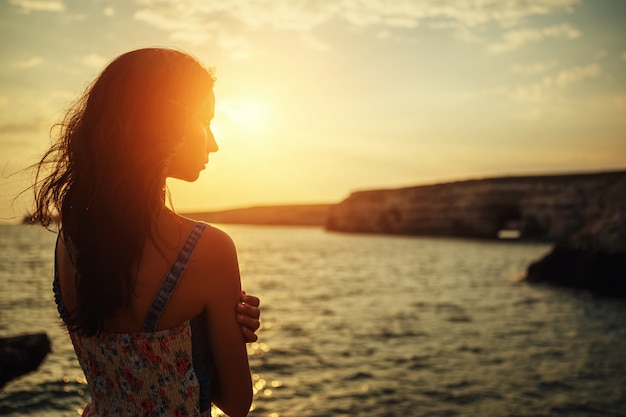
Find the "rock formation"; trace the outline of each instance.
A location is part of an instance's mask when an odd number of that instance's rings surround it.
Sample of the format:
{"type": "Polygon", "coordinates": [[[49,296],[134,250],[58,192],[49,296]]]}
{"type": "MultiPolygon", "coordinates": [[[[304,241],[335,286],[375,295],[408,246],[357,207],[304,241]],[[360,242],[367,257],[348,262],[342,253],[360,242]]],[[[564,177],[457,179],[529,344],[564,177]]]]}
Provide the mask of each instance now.
{"type": "Polygon", "coordinates": [[[497,238],[504,230],[512,231],[514,237],[555,242],[554,248],[546,257],[529,266],[526,278],[528,282],[546,282],[578,288],[586,288],[598,293],[626,297],[626,171],[607,173],[483,179],[389,190],[379,190],[355,192],[347,199],[330,209],[327,225],[328,230],[348,232],[378,233],[481,238],[497,238]]]}
{"type": "Polygon", "coordinates": [[[22,375],[36,370],[46,356],[51,351],[49,337],[44,333],[39,333],[35,334],[28,334],[17,336],[0,338],[0,389],[8,382],[22,375]]]}
{"type": "Polygon", "coordinates": [[[609,204],[610,198],[602,198],[604,190],[612,186],[618,191],[611,198],[624,199],[626,172],[610,172],[608,173],[523,177],[509,177],[473,180],[396,189],[355,192],[342,202],[330,208],[326,226],[328,230],[350,232],[489,238],[497,238],[501,230],[516,230],[521,238],[557,241],[565,238],[604,213],[603,204],[609,204]]]}
{"type": "Polygon", "coordinates": [[[610,184],[590,203],[598,214],[561,241],[557,242],[552,251],[543,258],[529,266],[525,279],[530,282],[546,282],[563,286],[588,289],[597,294],[621,297],[626,297],[626,192],[626,177],[610,184]]]}

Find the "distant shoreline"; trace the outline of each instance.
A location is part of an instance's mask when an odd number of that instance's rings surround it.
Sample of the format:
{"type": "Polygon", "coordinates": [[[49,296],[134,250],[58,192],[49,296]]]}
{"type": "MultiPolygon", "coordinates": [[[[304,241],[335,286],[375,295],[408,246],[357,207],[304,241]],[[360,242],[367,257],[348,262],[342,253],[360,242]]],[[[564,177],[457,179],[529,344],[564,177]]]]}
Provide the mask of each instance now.
{"type": "Polygon", "coordinates": [[[325,226],[331,206],[332,208],[335,204],[304,204],[302,205],[292,205],[258,206],[217,211],[197,212],[182,212],[179,214],[194,219],[211,223],[258,225],[310,226],[325,226]]]}
{"type": "MultiPolygon", "coordinates": [[[[214,211],[208,211],[180,212],[184,216],[211,223],[254,225],[312,226],[327,227],[332,212],[348,199],[345,199],[333,204],[327,203],[272,205],[255,206],[214,211]]],[[[473,178],[455,181],[427,183],[418,185],[389,188],[370,189],[353,191],[351,195],[370,195],[377,201],[376,195],[391,192],[401,192],[413,189],[432,189],[467,184],[491,184],[506,183],[518,181],[545,181],[549,182],[574,181],[583,181],[605,176],[623,175],[626,171],[622,170],[608,170],[606,171],[534,175],[517,175],[480,178],[473,178]]],[[[368,209],[363,208],[368,216],[372,214],[368,209]]]]}
{"type": "MultiPolygon", "coordinates": [[[[195,211],[186,211],[180,212],[181,215],[198,220],[212,223],[262,225],[307,226],[315,226],[326,227],[331,210],[343,203],[346,199],[333,203],[288,204],[264,205],[219,210],[195,211]]],[[[599,176],[625,173],[625,169],[608,169],[599,171],[531,175],[533,174],[507,175],[461,179],[457,180],[428,182],[409,186],[401,186],[385,188],[374,188],[354,190],[348,194],[374,194],[383,192],[407,190],[417,188],[434,188],[456,184],[499,182],[507,182],[513,180],[539,180],[544,179],[552,181],[560,181],[566,179],[582,180],[599,176]]],[[[13,219],[24,224],[29,224],[30,215],[26,214],[22,219],[17,218],[13,219]]]]}

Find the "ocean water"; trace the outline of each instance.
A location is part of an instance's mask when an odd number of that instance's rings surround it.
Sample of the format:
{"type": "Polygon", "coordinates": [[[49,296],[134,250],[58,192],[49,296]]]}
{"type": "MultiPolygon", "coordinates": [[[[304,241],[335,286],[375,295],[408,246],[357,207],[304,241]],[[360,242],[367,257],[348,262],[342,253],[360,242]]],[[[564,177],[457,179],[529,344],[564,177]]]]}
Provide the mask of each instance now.
{"type": "MultiPolygon", "coordinates": [[[[262,298],[262,325],[258,342],[248,347],[256,394],[250,416],[286,417],[389,416],[626,416],[626,301],[593,297],[587,293],[527,284],[517,280],[528,264],[550,250],[546,244],[328,233],[318,228],[244,226],[222,225],[238,246],[244,289],[262,298]]],[[[0,414],[11,416],[76,416],[90,396],[67,335],[59,324],[51,292],[54,234],[35,226],[0,225],[0,336],[46,331],[52,340],[52,351],[38,371],[9,383],[0,393],[0,414]]]]}

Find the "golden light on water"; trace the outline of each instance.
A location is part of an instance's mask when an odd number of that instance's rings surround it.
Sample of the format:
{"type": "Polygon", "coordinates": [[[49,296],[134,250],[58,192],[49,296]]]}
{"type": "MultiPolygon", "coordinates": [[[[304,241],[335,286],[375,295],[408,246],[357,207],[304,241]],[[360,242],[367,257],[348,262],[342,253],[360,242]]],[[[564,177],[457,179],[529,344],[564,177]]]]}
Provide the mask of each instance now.
{"type": "Polygon", "coordinates": [[[247,345],[246,346],[247,352],[249,356],[255,356],[260,357],[264,356],[264,354],[270,351],[270,347],[266,344],[264,343],[254,342],[247,345]]]}
{"type": "Polygon", "coordinates": [[[260,379],[256,381],[255,380],[253,387],[253,394],[256,396],[260,391],[264,389],[266,384],[266,380],[264,379],[260,379]]]}
{"type": "Polygon", "coordinates": [[[268,381],[262,374],[256,373],[252,375],[253,387],[253,395],[255,400],[261,397],[271,397],[274,393],[274,389],[277,389],[283,386],[283,382],[279,380],[274,380],[268,381]]]}
{"type": "MultiPolygon", "coordinates": [[[[266,380],[263,374],[257,373],[252,374],[253,390],[253,400],[257,400],[261,397],[271,397],[273,394],[273,389],[279,388],[283,386],[283,381],[275,380],[270,381],[266,380]]],[[[219,408],[212,404],[212,416],[223,416],[225,415],[219,408]]],[[[267,417],[279,417],[279,413],[274,412],[267,414],[267,417]]],[[[250,413],[256,409],[254,401],[250,408],[250,413]]]]}

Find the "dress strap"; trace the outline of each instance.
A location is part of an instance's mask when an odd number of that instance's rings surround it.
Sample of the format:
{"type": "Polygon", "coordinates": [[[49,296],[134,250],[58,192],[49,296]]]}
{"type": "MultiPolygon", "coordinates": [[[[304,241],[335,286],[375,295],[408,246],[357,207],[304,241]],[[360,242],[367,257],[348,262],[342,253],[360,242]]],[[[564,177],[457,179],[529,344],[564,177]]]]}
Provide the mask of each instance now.
{"type": "Polygon", "coordinates": [[[207,223],[198,222],[194,226],[171,268],[166,275],[152,304],[144,323],[143,332],[155,332],[161,315],[180,279],[184,272],[201,236],[208,227],[207,223]]]}

